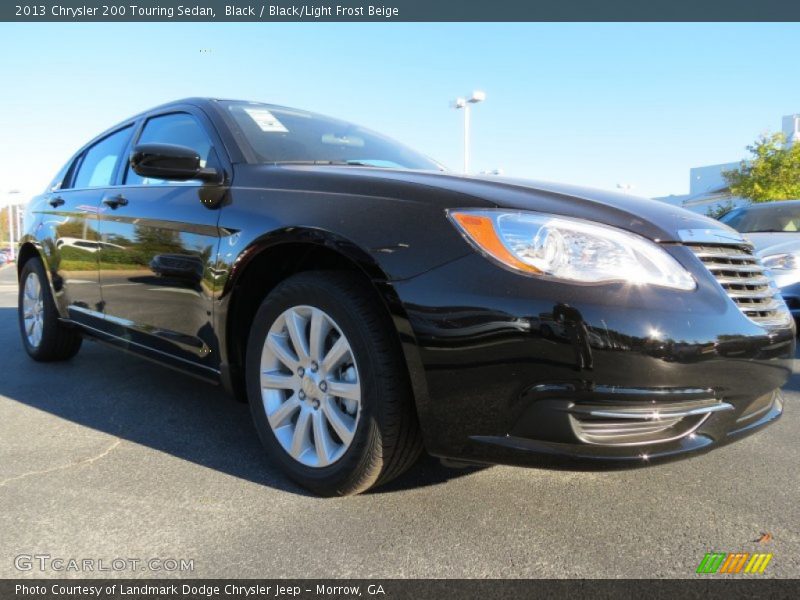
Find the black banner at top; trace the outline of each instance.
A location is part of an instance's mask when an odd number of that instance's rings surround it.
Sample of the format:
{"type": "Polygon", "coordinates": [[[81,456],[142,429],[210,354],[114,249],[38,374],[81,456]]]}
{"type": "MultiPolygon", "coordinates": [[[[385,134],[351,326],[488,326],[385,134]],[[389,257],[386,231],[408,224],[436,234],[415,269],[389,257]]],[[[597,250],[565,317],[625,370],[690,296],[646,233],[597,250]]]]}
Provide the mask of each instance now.
{"type": "Polygon", "coordinates": [[[800,0],[630,0],[376,0],[372,3],[368,0],[313,0],[306,3],[302,0],[266,0],[36,0],[28,2],[17,0],[4,0],[0,5],[0,21],[13,22],[640,22],[761,22],[800,21],[800,0]]]}

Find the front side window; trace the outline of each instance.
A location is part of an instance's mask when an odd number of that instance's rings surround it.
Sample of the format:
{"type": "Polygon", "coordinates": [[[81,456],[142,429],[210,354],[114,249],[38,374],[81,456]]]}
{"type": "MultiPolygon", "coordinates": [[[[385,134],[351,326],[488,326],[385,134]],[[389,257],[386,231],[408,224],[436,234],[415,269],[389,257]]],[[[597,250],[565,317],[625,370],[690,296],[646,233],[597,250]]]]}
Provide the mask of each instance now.
{"type": "Polygon", "coordinates": [[[226,102],[225,106],[242,132],[260,163],[303,163],[365,166],[380,168],[400,168],[441,171],[442,167],[434,161],[384,136],[350,123],[303,111],[256,103],[236,102],[226,102]]]}
{"type": "MultiPolygon", "coordinates": [[[[211,166],[216,166],[216,159],[211,141],[201,125],[194,116],[187,113],[175,113],[149,119],[146,124],[138,140],[136,145],[156,143],[176,145],[189,148],[197,152],[200,157],[202,167],[211,166]]],[[[125,181],[126,185],[174,185],[178,182],[158,179],[141,177],[128,167],[125,181]]]]}
{"type": "Polygon", "coordinates": [[[77,189],[109,186],[113,183],[113,179],[116,167],[125,148],[131,131],[131,127],[127,127],[106,137],[89,148],[84,153],[73,182],[72,187],[77,189]]]}

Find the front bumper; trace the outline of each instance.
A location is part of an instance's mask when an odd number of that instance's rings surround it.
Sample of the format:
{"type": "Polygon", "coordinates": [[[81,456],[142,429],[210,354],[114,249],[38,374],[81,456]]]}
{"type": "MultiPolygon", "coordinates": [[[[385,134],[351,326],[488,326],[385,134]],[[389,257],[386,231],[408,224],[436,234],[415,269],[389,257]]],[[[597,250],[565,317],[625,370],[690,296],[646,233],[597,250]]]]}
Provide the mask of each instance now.
{"type": "Polygon", "coordinates": [[[477,255],[469,255],[417,277],[393,284],[411,328],[402,340],[414,381],[418,413],[429,453],[459,461],[534,465],[594,460],[634,465],[706,450],[730,442],[779,418],[783,405],[778,391],[790,376],[795,347],[794,326],[768,330],[745,317],[702,266],[694,264],[687,248],[675,247],[669,250],[696,275],[698,290],[687,292],[625,285],[581,286],[530,278],[502,270],[477,255]]]}

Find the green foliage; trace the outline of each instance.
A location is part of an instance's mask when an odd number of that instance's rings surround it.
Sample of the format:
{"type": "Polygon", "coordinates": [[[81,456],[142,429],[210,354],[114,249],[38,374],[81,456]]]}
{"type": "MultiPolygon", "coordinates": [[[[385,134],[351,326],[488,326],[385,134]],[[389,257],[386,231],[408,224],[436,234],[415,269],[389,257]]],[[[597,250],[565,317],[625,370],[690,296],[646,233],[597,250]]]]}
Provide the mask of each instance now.
{"type": "Polygon", "coordinates": [[[91,223],[86,220],[70,218],[65,222],[58,225],[57,232],[59,238],[69,237],[94,241],[100,240],[100,236],[96,229],[94,229],[91,223]]]}
{"type": "Polygon", "coordinates": [[[762,202],[800,198],[800,143],[790,147],[785,145],[786,139],[782,133],[763,135],[752,145],[747,147],[753,158],[741,162],[739,168],[724,172],[723,175],[728,184],[731,195],[748,199],[754,202],[762,202]]]}
{"type": "Polygon", "coordinates": [[[706,212],[706,216],[716,219],[720,219],[721,218],[733,210],[736,206],[732,200],[729,200],[724,203],[720,203],[708,208],[706,212]]]}
{"type": "Polygon", "coordinates": [[[166,229],[136,225],[134,228],[135,246],[140,250],[147,255],[170,253],[184,253],[185,251],[181,242],[180,232],[176,230],[166,229]]]}
{"type": "MultiPolygon", "coordinates": [[[[140,251],[135,250],[113,249],[108,249],[104,248],[101,253],[103,264],[128,266],[133,269],[142,268],[148,268],[148,262],[147,255],[140,251]]],[[[74,270],[93,270],[98,268],[98,260],[99,256],[97,253],[70,246],[61,247],[60,256],[63,261],[68,261],[74,270]]]]}

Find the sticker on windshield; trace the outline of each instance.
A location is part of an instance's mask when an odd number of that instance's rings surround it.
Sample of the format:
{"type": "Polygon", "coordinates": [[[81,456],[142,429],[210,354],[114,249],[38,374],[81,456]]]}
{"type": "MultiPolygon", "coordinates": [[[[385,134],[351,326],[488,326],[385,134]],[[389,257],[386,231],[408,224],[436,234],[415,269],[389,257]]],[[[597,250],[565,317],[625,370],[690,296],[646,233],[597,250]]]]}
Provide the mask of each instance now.
{"type": "Polygon", "coordinates": [[[261,108],[244,108],[245,112],[250,116],[263,132],[270,132],[287,133],[288,131],[284,126],[269,110],[261,108]]]}

